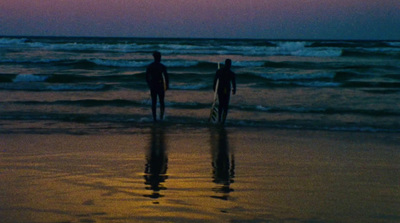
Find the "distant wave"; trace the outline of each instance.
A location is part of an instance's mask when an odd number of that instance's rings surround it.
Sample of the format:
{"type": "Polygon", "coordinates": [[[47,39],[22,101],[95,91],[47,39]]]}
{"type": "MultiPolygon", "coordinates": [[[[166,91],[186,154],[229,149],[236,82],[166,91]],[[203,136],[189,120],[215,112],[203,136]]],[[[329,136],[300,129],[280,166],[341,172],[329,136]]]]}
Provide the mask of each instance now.
{"type": "Polygon", "coordinates": [[[123,52],[150,53],[155,50],[159,50],[165,55],[187,54],[212,55],[223,55],[227,54],[234,55],[259,56],[270,56],[279,55],[309,57],[338,57],[353,52],[357,52],[361,49],[371,53],[397,54],[400,47],[400,42],[396,41],[295,41],[264,41],[258,40],[250,41],[196,40],[196,44],[191,41],[186,39],[165,41],[146,41],[139,39],[121,39],[77,38],[20,38],[4,37],[0,39],[0,47],[18,46],[32,48],[39,48],[47,50],[60,51],[105,52],[123,52]]]}
{"type": "Polygon", "coordinates": [[[62,62],[65,60],[53,59],[16,59],[0,59],[0,63],[17,64],[46,64],[62,62]]]}
{"type": "Polygon", "coordinates": [[[290,83],[298,86],[311,87],[338,87],[343,85],[341,83],[331,82],[315,81],[311,82],[292,82],[290,83]]]}
{"type": "Polygon", "coordinates": [[[208,55],[226,55],[266,56],[281,55],[308,57],[336,57],[341,56],[343,50],[339,47],[312,47],[313,42],[303,41],[288,41],[266,42],[262,45],[257,42],[236,42],[228,44],[203,44],[194,45],[184,41],[180,41],[165,43],[154,42],[153,44],[149,42],[145,44],[135,43],[133,39],[125,43],[119,42],[114,43],[107,41],[102,43],[96,42],[92,42],[88,39],[70,39],[71,42],[57,42],[53,40],[44,39],[8,38],[0,38],[0,46],[6,47],[10,44],[33,48],[39,48],[56,51],[71,51],[94,52],[100,51],[109,52],[129,52],[150,53],[155,50],[159,50],[163,55],[189,54],[208,55]]]}
{"type": "Polygon", "coordinates": [[[400,43],[400,42],[388,41],[347,41],[333,40],[329,41],[325,40],[321,40],[319,41],[314,41],[309,45],[312,47],[328,47],[349,48],[382,48],[394,46],[400,43]]]}
{"type": "Polygon", "coordinates": [[[365,88],[363,87],[374,88],[390,88],[399,89],[400,87],[400,82],[392,82],[394,81],[389,82],[377,81],[373,82],[359,81],[349,81],[345,83],[344,82],[344,87],[357,88],[355,87],[365,88]]]}
{"type": "Polygon", "coordinates": [[[399,67],[392,66],[386,65],[378,65],[365,63],[365,64],[361,63],[356,65],[344,63],[345,64],[336,63],[324,62],[320,62],[312,61],[314,62],[302,61],[282,61],[278,62],[272,61],[266,61],[263,65],[263,67],[270,68],[293,68],[309,70],[315,70],[319,69],[324,70],[330,69],[329,70],[352,69],[362,69],[362,70],[378,68],[387,69],[398,69],[399,67]]]}
{"type": "MultiPolygon", "coordinates": [[[[153,61],[149,60],[103,59],[99,58],[87,59],[33,59],[0,59],[0,64],[25,65],[59,67],[69,67],[83,69],[92,69],[96,68],[103,69],[103,67],[114,67],[123,69],[128,68],[142,69],[144,72],[145,68],[153,61]]],[[[292,61],[281,61],[277,62],[273,61],[264,61],[254,60],[256,61],[244,60],[242,61],[238,60],[232,63],[233,68],[247,68],[251,70],[259,68],[291,68],[311,70],[325,70],[329,69],[334,70],[343,69],[362,70],[364,73],[366,69],[383,69],[398,70],[400,66],[379,65],[369,64],[360,64],[354,65],[346,63],[345,64],[324,62],[292,61]]],[[[208,61],[182,60],[167,60],[162,61],[169,68],[182,68],[195,69],[199,72],[209,70],[215,71],[217,67],[217,63],[208,61]]],[[[362,57],[367,56],[371,56],[371,53],[355,51],[345,53],[346,56],[357,55],[362,57]]],[[[385,52],[383,53],[373,53],[374,56],[384,55],[391,56],[385,52]]]]}
{"type": "Polygon", "coordinates": [[[57,41],[52,40],[45,38],[0,38],[0,46],[6,47],[9,45],[20,45],[24,47],[37,48],[42,48],[42,49],[58,51],[58,50],[69,51],[120,51],[124,52],[133,51],[141,49],[151,48],[151,45],[140,45],[133,43],[114,43],[110,42],[98,43],[91,43],[88,39],[84,39],[70,38],[67,42],[59,41],[63,39],[62,38],[57,41]],[[83,41],[85,42],[78,42],[83,41]]]}
{"type": "Polygon", "coordinates": [[[400,49],[400,42],[388,42],[389,45],[393,47],[399,47],[400,49]]]}
{"type": "MultiPolygon", "coordinates": [[[[91,91],[106,90],[110,88],[110,86],[106,84],[83,84],[78,82],[83,80],[88,80],[88,77],[71,75],[65,75],[57,80],[57,75],[54,76],[48,75],[22,74],[17,75],[8,75],[4,77],[6,78],[0,78],[0,83],[4,83],[0,86],[0,90],[8,90],[41,91],[82,91],[87,90],[91,91]],[[77,82],[78,83],[70,84],[67,83],[77,82]],[[58,83],[56,84],[49,84],[47,83],[58,83]],[[14,76],[14,78],[10,78],[10,76],[14,76]],[[28,84],[22,84],[26,82],[28,84]]],[[[0,75],[1,77],[4,75],[0,75]]]]}
{"type": "Polygon", "coordinates": [[[27,42],[29,40],[26,38],[10,38],[4,37],[6,38],[0,38],[0,46],[2,45],[6,46],[11,45],[23,44],[27,42]]]}
{"type": "MultiPolygon", "coordinates": [[[[149,65],[152,61],[139,61],[119,60],[114,60],[96,59],[92,59],[88,61],[91,62],[97,65],[115,67],[143,67],[143,68],[149,65]]],[[[197,61],[174,60],[166,60],[162,62],[169,68],[176,67],[190,67],[199,65],[199,62],[197,61]]]]}
{"type": "Polygon", "coordinates": [[[209,85],[205,84],[197,84],[195,85],[171,85],[170,87],[171,89],[182,90],[193,90],[208,89],[210,88],[211,89],[209,85]]]}
{"type": "Polygon", "coordinates": [[[389,57],[400,58],[400,48],[396,47],[392,47],[390,48],[360,48],[354,49],[352,48],[343,50],[343,56],[350,57],[389,57]]]}
{"type": "MultiPolygon", "coordinates": [[[[46,64],[50,66],[73,66],[81,68],[91,68],[95,66],[113,67],[130,68],[144,68],[149,65],[153,61],[149,60],[144,61],[130,60],[123,60],[101,59],[80,59],[76,60],[74,59],[70,60],[50,59],[27,59],[23,60],[19,59],[20,60],[6,59],[0,59],[0,63],[17,64],[46,64]]],[[[213,63],[195,61],[175,60],[166,60],[162,62],[168,67],[172,68],[177,67],[177,68],[181,67],[184,68],[191,67],[195,67],[199,65],[210,64],[215,69],[217,64],[213,63]]]]}
{"type": "Polygon", "coordinates": [[[328,79],[332,81],[335,76],[335,73],[323,72],[319,73],[300,74],[292,73],[269,73],[253,74],[255,75],[264,78],[268,80],[273,80],[275,81],[284,80],[324,80],[328,79]]]}
{"type": "Polygon", "coordinates": [[[339,48],[334,48],[318,47],[320,48],[313,47],[309,47],[312,46],[312,42],[291,42],[286,41],[282,42],[277,42],[276,44],[277,46],[271,49],[272,55],[288,55],[293,56],[314,57],[337,57],[341,56],[342,52],[343,51],[339,48]]]}
{"type": "Polygon", "coordinates": [[[249,106],[241,107],[239,108],[248,111],[259,111],[273,113],[280,113],[284,112],[293,113],[298,113],[323,114],[327,115],[344,114],[351,114],[368,116],[377,117],[393,116],[395,117],[400,116],[400,112],[397,111],[385,110],[384,109],[380,110],[355,109],[349,108],[350,109],[326,108],[301,107],[271,107],[259,105],[258,106],[250,107],[249,106]]]}
{"type": "MultiPolygon", "coordinates": [[[[0,74],[0,82],[12,82],[16,83],[23,82],[37,82],[60,83],[70,83],[93,82],[105,82],[109,81],[113,82],[118,81],[124,82],[131,79],[134,75],[116,75],[94,76],[79,75],[65,74],[41,75],[37,74],[20,74],[16,75],[12,74],[0,74]]],[[[141,74],[136,74],[139,75],[141,74]]]]}
{"type": "Polygon", "coordinates": [[[260,61],[233,61],[232,64],[233,67],[262,67],[265,63],[266,62],[260,61]]]}
{"type": "Polygon", "coordinates": [[[47,86],[46,89],[54,91],[84,91],[89,90],[93,91],[100,90],[105,90],[109,88],[109,86],[103,84],[87,85],[72,85],[62,84],[60,85],[55,85],[47,86]]]}
{"type": "Polygon", "coordinates": [[[40,75],[26,74],[19,74],[21,75],[17,75],[13,80],[13,82],[43,82],[49,77],[47,76],[40,75]]]}
{"type": "MultiPolygon", "coordinates": [[[[311,57],[337,57],[341,56],[342,52],[341,48],[315,47],[311,47],[312,42],[300,41],[295,42],[291,41],[277,41],[279,42],[274,42],[270,45],[263,46],[255,45],[239,46],[221,46],[222,50],[217,50],[213,53],[218,54],[232,54],[236,55],[257,56],[288,56],[311,57]]],[[[210,50],[212,53],[213,51],[211,48],[210,50]]]]}
{"type": "Polygon", "coordinates": [[[149,61],[138,61],[120,60],[115,60],[97,59],[91,59],[87,61],[97,65],[115,67],[144,67],[148,65],[149,63],[149,61]]]}

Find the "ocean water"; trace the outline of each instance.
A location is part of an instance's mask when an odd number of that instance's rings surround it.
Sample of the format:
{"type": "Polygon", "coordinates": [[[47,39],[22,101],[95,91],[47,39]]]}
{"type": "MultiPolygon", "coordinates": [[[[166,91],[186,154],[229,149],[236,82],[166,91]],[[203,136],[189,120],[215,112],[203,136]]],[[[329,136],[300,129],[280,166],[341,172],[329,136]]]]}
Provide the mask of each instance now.
{"type": "Polygon", "coordinates": [[[167,66],[170,77],[170,89],[166,95],[166,118],[164,122],[168,125],[197,127],[209,125],[208,118],[213,98],[212,82],[218,64],[229,58],[233,61],[233,70],[237,76],[237,94],[231,97],[230,109],[226,125],[238,127],[252,127],[286,129],[309,129],[335,131],[376,132],[400,132],[400,41],[352,41],[314,40],[310,41],[264,40],[184,39],[108,38],[26,37],[0,37],[0,133],[60,133],[87,134],[101,132],[129,132],[132,127],[146,127],[152,124],[149,92],[145,80],[145,68],[152,60],[152,51],[157,50],[163,54],[162,62],[167,66]]]}

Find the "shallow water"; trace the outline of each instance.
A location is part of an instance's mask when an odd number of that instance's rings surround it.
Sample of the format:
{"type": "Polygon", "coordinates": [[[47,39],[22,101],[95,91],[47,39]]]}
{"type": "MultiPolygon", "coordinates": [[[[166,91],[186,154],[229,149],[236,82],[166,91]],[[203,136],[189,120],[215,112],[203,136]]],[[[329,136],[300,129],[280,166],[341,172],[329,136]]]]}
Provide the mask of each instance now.
{"type": "Polygon", "coordinates": [[[5,222],[188,222],[395,222],[399,220],[400,188],[399,184],[400,156],[398,148],[399,137],[395,134],[350,133],[285,130],[272,131],[267,129],[211,128],[172,127],[167,125],[157,125],[133,130],[125,134],[68,135],[62,134],[10,134],[1,136],[0,177],[0,218],[5,222]]]}

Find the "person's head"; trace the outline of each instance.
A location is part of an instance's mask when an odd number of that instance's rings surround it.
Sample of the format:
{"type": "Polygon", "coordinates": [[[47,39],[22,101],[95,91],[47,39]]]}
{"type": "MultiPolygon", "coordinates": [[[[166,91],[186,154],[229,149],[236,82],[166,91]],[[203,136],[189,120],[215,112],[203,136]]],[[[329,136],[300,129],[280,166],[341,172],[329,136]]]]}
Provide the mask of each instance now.
{"type": "Polygon", "coordinates": [[[161,61],[161,53],[157,51],[154,51],[153,53],[154,61],[159,62],[161,61]]]}
{"type": "Polygon", "coordinates": [[[231,59],[226,59],[225,62],[225,67],[226,69],[230,69],[231,67],[232,62],[231,59]]]}

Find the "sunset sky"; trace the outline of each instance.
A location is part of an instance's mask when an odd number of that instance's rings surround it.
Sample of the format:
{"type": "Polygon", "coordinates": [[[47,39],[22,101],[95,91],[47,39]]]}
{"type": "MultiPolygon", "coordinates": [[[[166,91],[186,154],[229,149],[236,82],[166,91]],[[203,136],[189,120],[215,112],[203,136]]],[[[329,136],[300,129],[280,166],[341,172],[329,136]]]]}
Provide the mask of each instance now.
{"type": "Polygon", "coordinates": [[[213,38],[244,38],[325,39],[383,39],[400,40],[400,0],[395,0],[0,0],[0,35],[68,36],[142,37],[190,37],[213,38]]]}

